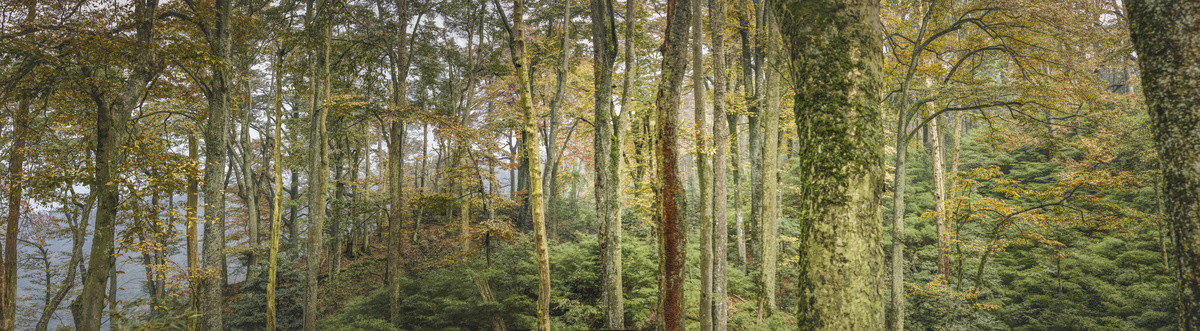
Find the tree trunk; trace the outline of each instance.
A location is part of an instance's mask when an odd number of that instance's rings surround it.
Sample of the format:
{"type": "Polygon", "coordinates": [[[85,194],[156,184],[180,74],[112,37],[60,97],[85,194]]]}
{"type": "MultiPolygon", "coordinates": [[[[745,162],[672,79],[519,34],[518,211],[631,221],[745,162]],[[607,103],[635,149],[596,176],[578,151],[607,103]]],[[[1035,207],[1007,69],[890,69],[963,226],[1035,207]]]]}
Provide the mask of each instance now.
{"type": "MultiPolygon", "coordinates": [[[[100,330],[105,300],[104,290],[112,266],[110,258],[113,254],[115,220],[119,205],[119,189],[116,181],[122,135],[132,110],[150,82],[156,74],[152,68],[153,56],[151,45],[155,11],[158,4],[156,0],[137,1],[135,16],[139,19],[136,34],[141,46],[138,56],[139,64],[123,84],[116,98],[109,104],[98,95],[93,98],[97,105],[97,142],[95,156],[95,178],[90,189],[97,196],[97,208],[90,255],[83,290],[72,306],[77,330],[100,330]]],[[[12,230],[11,235],[17,234],[12,230]]]]}
{"type": "MultiPolygon", "coordinates": [[[[612,77],[617,51],[613,0],[591,0],[592,28],[592,42],[594,49],[593,71],[595,76],[594,117],[595,136],[593,140],[594,148],[595,201],[599,228],[598,241],[601,251],[602,300],[605,326],[611,329],[624,329],[624,321],[621,237],[622,233],[619,198],[620,190],[618,165],[620,161],[619,123],[613,114],[613,88],[612,77]]],[[[628,111],[622,107],[622,112],[628,111]]]]}
{"type": "Polygon", "coordinates": [[[1200,112],[1200,71],[1195,70],[1200,66],[1200,31],[1195,28],[1200,22],[1200,3],[1192,1],[1168,0],[1129,0],[1125,2],[1130,21],[1131,35],[1143,76],[1143,87],[1161,164],[1167,221],[1171,228],[1178,285],[1179,314],[1178,327],[1182,330],[1200,329],[1200,164],[1196,161],[1200,156],[1200,112]]]}
{"type": "MultiPolygon", "coordinates": [[[[402,256],[406,254],[409,242],[404,235],[403,165],[404,157],[403,147],[406,139],[406,131],[404,123],[398,115],[408,106],[406,88],[409,63],[407,39],[408,35],[405,28],[400,28],[396,33],[395,51],[392,60],[393,73],[392,110],[396,117],[391,120],[388,141],[388,181],[390,206],[388,220],[387,272],[389,291],[389,319],[397,327],[401,317],[401,281],[404,275],[402,268],[402,256]]],[[[407,0],[396,0],[398,27],[407,27],[409,11],[407,0]]]]}
{"type": "Polygon", "coordinates": [[[935,188],[933,193],[935,202],[935,220],[937,236],[937,251],[938,255],[937,266],[937,273],[948,283],[949,271],[948,245],[949,237],[947,227],[945,210],[946,196],[946,186],[944,168],[944,146],[938,118],[934,117],[929,123],[933,173],[935,188]]]}
{"type": "Polygon", "coordinates": [[[17,263],[17,242],[22,203],[22,185],[24,181],[24,170],[23,166],[26,152],[26,140],[30,137],[29,128],[29,96],[24,96],[18,101],[18,105],[12,120],[12,141],[9,153],[9,165],[6,227],[5,232],[3,259],[3,268],[0,272],[0,314],[0,329],[11,330],[15,328],[17,298],[16,297],[17,263]]]}
{"type": "Polygon", "coordinates": [[[537,139],[537,116],[533,108],[527,54],[525,54],[525,30],[523,19],[524,9],[524,0],[514,0],[512,33],[510,41],[514,66],[516,72],[519,98],[519,106],[524,117],[523,126],[523,159],[526,164],[526,176],[529,188],[528,203],[528,215],[532,218],[537,259],[539,284],[537,306],[537,320],[539,330],[549,330],[550,285],[548,246],[547,242],[541,176],[540,148],[537,139]]]}
{"type": "Polygon", "coordinates": [[[559,111],[565,96],[566,83],[569,70],[569,49],[571,18],[571,5],[574,1],[564,1],[564,7],[561,46],[558,65],[555,69],[556,75],[556,84],[555,93],[549,105],[550,116],[547,127],[546,148],[547,154],[546,167],[548,175],[543,177],[543,186],[545,190],[545,204],[547,213],[553,215],[554,202],[558,199],[558,192],[556,180],[559,166],[557,155],[561,152],[562,148],[557,146],[558,129],[561,121],[559,111]]]}
{"type": "MultiPolygon", "coordinates": [[[[185,216],[187,263],[189,282],[189,302],[193,311],[199,311],[200,295],[201,291],[199,277],[200,268],[198,222],[199,188],[199,168],[194,171],[189,171],[187,175],[187,198],[185,206],[185,216]]],[[[195,165],[200,166],[198,151],[199,147],[198,137],[195,131],[190,131],[188,135],[188,157],[195,165]]],[[[195,319],[189,319],[189,327],[195,329],[195,319]]]]}
{"type": "Polygon", "coordinates": [[[656,106],[658,138],[655,147],[655,154],[658,165],[657,178],[656,220],[658,225],[660,280],[660,330],[682,330],[684,326],[683,293],[685,289],[684,267],[686,263],[686,200],[682,190],[678,160],[679,156],[678,133],[680,110],[680,98],[682,82],[687,69],[688,29],[692,13],[690,0],[668,0],[667,22],[664,34],[665,42],[661,48],[663,55],[661,75],[656,95],[656,106]]]}
{"type": "MultiPolygon", "coordinates": [[[[254,176],[249,130],[253,115],[250,80],[249,75],[246,80],[246,89],[247,99],[246,106],[242,110],[240,134],[240,147],[243,153],[242,158],[243,185],[246,210],[247,214],[248,244],[250,249],[247,255],[247,278],[254,274],[258,255],[259,239],[259,225],[258,194],[256,182],[254,176]]],[[[250,72],[248,64],[245,71],[250,72]]]]}
{"type": "Polygon", "coordinates": [[[698,197],[700,224],[700,302],[699,313],[700,331],[712,331],[713,300],[712,295],[713,267],[713,223],[713,216],[711,196],[713,175],[708,151],[706,129],[708,129],[705,105],[706,99],[705,95],[703,50],[703,5],[700,0],[692,1],[692,74],[695,124],[696,164],[699,192],[698,197]]]}
{"type": "Polygon", "coordinates": [[[801,211],[804,216],[800,223],[799,275],[797,320],[799,329],[846,330],[881,329],[884,325],[881,287],[883,281],[878,205],[883,182],[881,102],[882,50],[879,2],[871,0],[824,0],[820,1],[774,1],[776,16],[790,51],[796,92],[794,109],[802,152],[799,159],[801,211]]]}
{"type": "MultiPolygon", "coordinates": [[[[762,272],[760,281],[763,293],[763,313],[769,317],[776,312],[776,276],[778,252],[778,229],[777,218],[779,211],[778,189],[779,145],[780,82],[778,70],[768,69],[765,72],[765,108],[762,112],[762,172],[761,176],[762,192],[760,196],[762,200],[761,221],[757,222],[760,227],[762,272]]],[[[770,61],[768,68],[784,68],[779,59],[780,38],[777,24],[771,15],[772,9],[765,6],[764,21],[769,40],[768,47],[767,61],[770,61]]]]}
{"type": "MultiPolygon", "coordinates": [[[[743,207],[744,201],[742,190],[741,158],[740,147],[741,143],[740,134],[737,129],[740,123],[740,115],[734,113],[729,121],[731,125],[729,128],[732,141],[732,148],[731,152],[734,174],[734,211],[736,218],[738,261],[743,272],[749,272],[749,255],[746,245],[747,241],[745,228],[743,207]]],[[[755,109],[757,101],[754,95],[757,86],[754,76],[754,66],[752,62],[755,45],[752,41],[754,37],[752,28],[754,23],[749,18],[753,16],[754,7],[748,4],[739,4],[738,16],[739,22],[739,33],[741,44],[741,61],[742,73],[741,77],[743,98],[748,111],[755,109]]],[[[748,126],[751,118],[747,115],[748,126]]]]}
{"type": "Polygon", "coordinates": [[[324,105],[327,94],[329,82],[329,58],[332,34],[331,21],[324,15],[329,15],[326,8],[318,8],[314,18],[320,41],[317,59],[312,68],[313,76],[310,81],[311,97],[308,170],[309,174],[308,198],[309,210],[308,238],[306,248],[306,267],[303,311],[304,321],[304,330],[316,330],[318,315],[318,294],[320,266],[324,258],[324,232],[326,213],[326,199],[329,171],[329,158],[328,135],[326,125],[329,108],[324,105]]]}
{"type": "Polygon", "coordinates": [[[712,271],[713,275],[712,282],[713,304],[712,329],[716,331],[725,331],[727,327],[727,248],[728,241],[727,224],[728,213],[727,209],[726,166],[730,134],[727,114],[725,110],[726,72],[724,45],[725,18],[727,14],[726,0],[709,0],[709,18],[711,29],[713,68],[714,73],[713,104],[713,117],[714,125],[712,129],[715,152],[713,159],[713,229],[711,247],[714,258],[712,271]]]}
{"type": "Polygon", "coordinates": [[[272,210],[272,221],[270,231],[270,243],[268,261],[268,283],[266,292],[267,308],[267,323],[266,330],[276,330],[276,295],[279,248],[282,213],[282,179],[283,163],[281,150],[282,140],[282,76],[283,62],[286,51],[282,48],[277,51],[274,66],[274,111],[275,118],[273,158],[275,160],[273,176],[274,196],[272,210]]]}

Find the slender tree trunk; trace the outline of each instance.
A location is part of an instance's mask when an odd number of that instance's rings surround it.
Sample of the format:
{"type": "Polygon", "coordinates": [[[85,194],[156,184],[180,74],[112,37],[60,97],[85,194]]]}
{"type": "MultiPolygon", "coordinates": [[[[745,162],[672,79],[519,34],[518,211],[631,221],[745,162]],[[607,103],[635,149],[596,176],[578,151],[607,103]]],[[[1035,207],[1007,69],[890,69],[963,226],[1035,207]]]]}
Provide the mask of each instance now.
{"type": "Polygon", "coordinates": [[[937,267],[938,274],[948,283],[949,279],[949,264],[948,250],[949,234],[947,226],[946,207],[946,201],[947,197],[944,167],[944,146],[938,118],[934,117],[929,123],[933,172],[935,209],[935,220],[937,236],[937,250],[938,254],[937,267]]]}
{"type": "Polygon", "coordinates": [[[306,265],[303,313],[304,317],[304,330],[316,330],[318,316],[319,286],[318,280],[324,253],[324,233],[326,213],[326,199],[329,171],[329,154],[327,127],[328,108],[324,105],[329,78],[328,66],[331,40],[331,22],[323,15],[328,15],[326,8],[317,8],[315,19],[320,38],[320,48],[317,59],[312,68],[313,76],[311,80],[311,98],[308,169],[310,182],[308,188],[309,217],[308,236],[306,248],[306,265]]]}
{"type": "Polygon", "coordinates": [[[765,72],[765,108],[762,113],[763,152],[762,157],[762,206],[760,227],[762,272],[760,281],[762,286],[764,313],[768,317],[774,314],[777,308],[776,299],[776,276],[778,253],[778,230],[777,217],[779,212],[778,187],[779,145],[780,84],[779,71],[771,68],[783,68],[780,62],[780,39],[778,27],[771,13],[773,11],[768,5],[764,10],[764,20],[769,38],[767,60],[769,64],[765,72]]]}
{"type": "Polygon", "coordinates": [[[595,177],[594,194],[597,212],[597,222],[600,226],[598,240],[601,251],[601,274],[603,282],[602,292],[605,326],[611,329],[624,329],[624,318],[621,249],[621,220],[619,198],[619,183],[620,143],[616,133],[620,124],[613,114],[613,87],[612,78],[616,55],[616,34],[614,18],[614,8],[612,0],[591,0],[592,28],[592,42],[594,49],[593,71],[595,76],[594,121],[595,133],[594,142],[595,177]]]}
{"type": "Polygon", "coordinates": [[[682,188],[678,161],[679,155],[678,131],[680,111],[680,98],[682,82],[687,70],[688,29],[692,13],[690,0],[668,0],[667,22],[664,34],[665,42],[661,48],[663,55],[661,75],[656,95],[656,106],[658,138],[654,148],[658,165],[657,178],[656,220],[658,225],[660,280],[660,302],[659,325],[662,330],[682,330],[684,326],[683,294],[685,281],[683,269],[686,264],[686,200],[682,188]]]}
{"type": "MultiPolygon", "coordinates": [[[[185,217],[187,264],[189,279],[189,302],[192,310],[198,312],[200,308],[199,304],[201,291],[200,284],[200,277],[199,240],[198,225],[199,187],[199,175],[196,171],[189,171],[187,175],[187,200],[185,206],[185,217]]],[[[196,131],[190,131],[188,135],[188,157],[194,163],[199,165],[199,143],[196,131]]],[[[189,328],[195,329],[195,319],[189,319],[189,328]]]]}
{"type": "Polygon", "coordinates": [[[537,116],[533,108],[527,55],[525,51],[525,29],[523,18],[525,8],[523,0],[515,0],[512,16],[513,22],[511,40],[512,58],[517,76],[519,103],[524,119],[523,130],[523,158],[527,167],[525,172],[529,187],[528,204],[528,215],[532,218],[534,230],[535,248],[537,257],[539,286],[537,305],[537,320],[539,330],[549,330],[550,278],[548,247],[546,232],[543,196],[542,192],[540,150],[537,140],[537,116]]]}
{"type": "Polygon", "coordinates": [[[708,154],[707,137],[705,131],[708,127],[707,122],[703,58],[703,5],[701,1],[695,0],[692,4],[692,73],[696,142],[696,164],[699,192],[698,197],[700,224],[700,300],[699,315],[700,329],[704,331],[712,330],[713,300],[712,296],[713,266],[712,234],[713,230],[713,216],[711,196],[713,179],[711,162],[708,154]]]}
{"type": "Polygon", "coordinates": [[[557,144],[558,131],[561,121],[559,111],[565,96],[566,83],[569,70],[569,49],[571,18],[571,5],[574,1],[564,1],[564,7],[561,46],[558,65],[555,69],[556,75],[556,84],[555,93],[549,105],[550,116],[547,128],[546,147],[547,153],[546,168],[548,175],[543,177],[543,185],[546,194],[545,199],[546,210],[549,215],[553,215],[554,202],[558,199],[557,178],[559,165],[557,156],[561,149],[557,144]]]}
{"type": "MultiPolygon", "coordinates": [[[[254,176],[249,130],[253,115],[250,80],[247,76],[246,83],[247,104],[242,110],[240,134],[240,147],[243,153],[242,157],[243,187],[246,199],[245,204],[247,213],[248,245],[250,249],[247,255],[247,276],[255,274],[256,263],[258,255],[259,241],[259,223],[258,194],[256,182],[254,176]]],[[[249,65],[245,71],[249,72],[249,65]]]]}
{"type": "MultiPolygon", "coordinates": [[[[388,220],[387,271],[389,291],[389,317],[392,324],[398,326],[401,318],[401,281],[404,276],[402,258],[407,252],[409,241],[404,234],[403,166],[404,156],[403,148],[406,138],[406,129],[403,120],[397,116],[392,121],[388,139],[388,180],[390,209],[388,220]]],[[[393,112],[398,114],[407,108],[407,77],[409,64],[407,43],[408,35],[407,30],[409,10],[407,0],[396,0],[398,26],[403,28],[396,32],[396,42],[392,66],[394,71],[392,98],[393,112]]]]}
{"type": "Polygon", "coordinates": [[[878,206],[883,180],[881,102],[882,54],[882,38],[878,0],[823,0],[819,1],[773,1],[777,18],[795,70],[793,82],[797,92],[794,108],[802,152],[799,160],[801,209],[804,216],[800,224],[799,279],[797,315],[799,329],[846,330],[864,330],[881,329],[884,325],[881,289],[883,283],[881,239],[878,206]],[[807,22],[824,22],[813,26],[807,22]]]}
{"type": "MultiPolygon", "coordinates": [[[[730,125],[729,129],[732,141],[731,155],[733,164],[734,192],[734,210],[736,222],[738,261],[743,272],[748,272],[749,260],[749,255],[746,245],[747,241],[745,229],[743,208],[744,204],[741,169],[742,159],[740,151],[741,140],[738,128],[740,124],[740,115],[734,113],[729,121],[730,125]]],[[[753,42],[753,23],[750,19],[753,15],[753,7],[748,0],[738,5],[739,33],[741,43],[742,93],[744,101],[748,111],[755,108],[757,101],[753,96],[757,87],[754,77],[753,50],[755,46],[753,42]]],[[[749,116],[746,123],[749,124],[749,116]]]]}
{"type": "Polygon", "coordinates": [[[272,221],[270,231],[270,243],[268,261],[268,280],[266,300],[267,310],[267,323],[266,330],[276,330],[276,294],[280,237],[282,213],[282,179],[283,163],[281,150],[282,146],[282,75],[283,63],[286,50],[280,48],[277,52],[274,65],[274,109],[275,121],[273,157],[275,161],[273,174],[274,196],[272,210],[272,221]]]}
{"type": "Polygon", "coordinates": [[[1200,164],[1196,161],[1200,156],[1200,95],[1200,58],[1200,30],[1195,29],[1200,23],[1200,3],[1192,1],[1168,0],[1129,0],[1125,2],[1129,18],[1132,38],[1143,77],[1143,88],[1161,163],[1167,223],[1170,224],[1178,284],[1178,326],[1180,330],[1200,330],[1200,164]]]}
{"type": "MultiPolygon", "coordinates": [[[[331,227],[332,242],[329,248],[328,257],[331,261],[332,265],[331,275],[336,275],[340,273],[341,269],[341,254],[343,242],[343,221],[347,215],[343,206],[345,205],[346,189],[345,169],[348,141],[343,137],[336,147],[336,151],[333,158],[334,178],[334,198],[335,204],[332,212],[331,227]]],[[[334,129],[338,131],[345,132],[342,130],[334,129]]]]}
{"type": "Polygon", "coordinates": [[[17,250],[17,242],[22,203],[22,187],[24,180],[24,170],[23,166],[26,152],[26,140],[30,137],[29,128],[30,117],[28,97],[23,97],[18,101],[18,105],[12,120],[12,141],[9,156],[8,192],[7,201],[8,211],[6,219],[3,259],[3,270],[0,270],[0,323],[0,329],[11,330],[15,328],[16,308],[17,250]]]}
{"type": "Polygon", "coordinates": [[[713,117],[714,125],[711,132],[714,136],[715,152],[713,159],[713,230],[711,247],[713,256],[713,281],[712,285],[713,301],[712,329],[716,331],[725,331],[727,327],[727,255],[728,239],[727,226],[728,210],[726,168],[730,134],[728,117],[725,110],[725,96],[727,76],[726,72],[724,35],[726,11],[726,0],[709,0],[709,18],[711,29],[713,68],[714,73],[713,106],[713,117]]]}
{"type": "MultiPolygon", "coordinates": [[[[130,112],[156,73],[151,67],[154,61],[151,49],[152,36],[157,0],[146,0],[136,2],[135,15],[139,20],[136,34],[141,46],[138,56],[139,66],[133,69],[133,73],[123,84],[117,97],[109,104],[99,94],[92,97],[97,105],[97,142],[95,156],[95,178],[90,189],[97,198],[97,212],[88,267],[82,292],[72,305],[77,329],[86,330],[100,330],[103,311],[106,299],[104,291],[112,266],[110,259],[113,253],[115,222],[119,204],[119,193],[116,179],[122,138],[121,134],[127,124],[130,112]]],[[[15,235],[16,231],[10,231],[9,235],[15,235]]]]}

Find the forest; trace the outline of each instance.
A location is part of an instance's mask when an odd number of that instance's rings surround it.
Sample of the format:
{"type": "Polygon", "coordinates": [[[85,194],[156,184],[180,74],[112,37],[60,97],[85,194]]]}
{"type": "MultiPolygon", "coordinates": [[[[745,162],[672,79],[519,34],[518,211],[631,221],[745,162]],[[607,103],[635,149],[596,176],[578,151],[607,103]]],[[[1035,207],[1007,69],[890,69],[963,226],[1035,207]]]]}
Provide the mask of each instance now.
{"type": "Polygon", "coordinates": [[[1039,330],[1200,330],[1200,1],[1183,0],[0,0],[0,330],[1039,330]]]}

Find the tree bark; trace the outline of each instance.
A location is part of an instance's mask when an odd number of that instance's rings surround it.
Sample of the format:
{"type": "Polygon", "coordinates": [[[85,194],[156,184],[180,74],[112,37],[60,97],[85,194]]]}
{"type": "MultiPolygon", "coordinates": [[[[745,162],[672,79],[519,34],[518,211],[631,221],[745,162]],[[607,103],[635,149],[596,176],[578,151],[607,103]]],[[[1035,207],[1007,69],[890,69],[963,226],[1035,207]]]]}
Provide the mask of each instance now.
{"type": "MultiPolygon", "coordinates": [[[[594,49],[593,71],[595,76],[594,117],[595,136],[593,140],[594,146],[595,201],[597,212],[597,222],[600,226],[598,237],[601,253],[602,296],[605,327],[612,329],[624,329],[624,319],[621,238],[622,234],[619,198],[620,190],[618,166],[620,162],[619,121],[613,114],[613,69],[617,55],[614,16],[614,6],[612,0],[591,0],[592,28],[592,42],[594,49]]],[[[622,107],[622,112],[629,111],[622,107]]]]}
{"type": "Polygon", "coordinates": [[[510,41],[513,52],[512,57],[517,78],[519,105],[523,115],[523,155],[526,165],[526,176],[529,188],[528,205],[528,213],[532,220],[534,229],[535,248],[537,259],[539,284],[537,306],[537,318],[539,330],[549,330],[550,285],[548,246],[546,235],[543,192],[542,193],[540,150],[537,137],[537,116],[533,108],[527,55],[525,51],[524,0],[514,0],[512,33],[510,41]]]}
{"type": "MultiPolygon", "coordinates": [[[[187,195],[185,207],[185,216],[187,264],[189,281],[189,303],[194,311],[199,311],[199,307],[201,289],[200,284],[200,271],[201,265],[199,257],[198,209],[199,205],[199,168],[187,173],[187,195]]],[[[199,143],[196,131],[189,131],[188,136],[188,157],[196,166],[200,166],[199,155],[199,143]]],[[[189,319],[189,328],[195,329],[195,320],[189,319]]]]}
{"type": "Polygon", "coordinates": [[[1196,141],[1200,133],[1200,70],[1200,29],[1200,3],[1192,1],[1168,0],[1129,0],[1125,2],[1130,24],[1131,35],[1141,68],[1143,89],[1160,159],[1167,220],[1170,225],[1178,285],[1178,327],[1182,330],[1200,329],[1200,141],[1196,141]]]}
{"type": "Polygon", "coordinates": [[[658,226],[660,281],[660,304],[659,325],[662,330],[682,330],[684,326],[683,295],[685,284],[683,269],[686,263],[686,199],[682,190],[679,165],[678,131],[680,111],[680,98],[682,82],[687,69],[688,29],[692,13],[690,0],[668,0],[667,22],[664,34],[666,42],[660,47],[663,55],[661,75],[656,95],[656,108],[658,137],[655,147],[655,155],[658,163],[657,176],[656,222],[658,226]]]}
{"type": "Polygon", "coordinates": [[[698,194],[700,233],[700,300],[699,315],[700,331],[712,331],[713,300],[712,296],[713,268],[713,216],[711,196],[713,179],[711,162],[708,155],[707,136],[704,131],[708,128],[707,121],[703,58],[703,5],[700,0],[692,1],[692,73],[694,108],[696,156],[695,160],[698,180],[698,194]]]}
{"type": "Polygon", "coordinates": [[[944,166],[944,147],[940,125],[937,117],[933,117],[929,123],[933,173],[935,188],[933,193],[935,202],[935,220],[937,236],[937,272],[948,284],[949,270],[948,246],[949,236],[946,220],[946,187],[944,166]]]}
{"type": "Polygon", "coordinates": [[[768,317],[774,314],[777,308],[776,299],[776,278],[778,251],[778,230],[777,217],[779,212],[778,187],[779,147],[780,80],[778,68],[783,68],[779,59],[779,48],[780,42],[779,29],[772,16],[770,7],[765,7],[764,19],[768,36],[767,49],[767,61],[769,61],[765,74],[765,107],[762,112],[762,166],[761,221],[756,223],[760,226],[761,258],[762,271],[760,280],[763,294],[763,314],[768,317]]]}
{"type": "Polygon", "coordinates": [[[713,230],[711,243],[713,259],[713,279],[712,283],[713,303],[712,329],[716,331],[725,331],[727,327],[727,258],[728,234],[727,224],[728,212],[727,207],[726,168],[730,134],[727,114],[725,108],[726,75],[724,32],[725,28],[725,18],[727,14],[726,0],[709,0],[709,18],[711,29],[711,43],[714,75],[713,102],[713,126],[712,130],[715,152],[713,159],[713,230]]]}
{"type": "Polygon", "coordinates": [[[883,283],[878,204],[883,182],[881,102],[880,92],[882,72],[882,37],[878,2],[873,0],[833,0],[815,1],[775,0],[776,17],[790,49],[796,95],[794,108],[801,146],[801,157],[797,160],[800,170],[800,197],[802,213],[798,270],[799,278],[797,319],[799,329],[846,330],[882,329],[884,322],[880,287],[883,283]]]}
{"type": "Polygon", "coordinates": [[[268,262],[268,283],[266,292],[267,308],[267,323],[266,330],[276,330],[276,293],[280,236],[282,213],[282,173],[283,169],[282,150],[282,76],[283,62],[286,51],[281,46],[276,55],[273,74],[274,78],[274,109],[275,121],[273,157],[275,161],[273,175],[274,194],[272,210],[272,221],[270,231],[270,238],[268,262]]]}

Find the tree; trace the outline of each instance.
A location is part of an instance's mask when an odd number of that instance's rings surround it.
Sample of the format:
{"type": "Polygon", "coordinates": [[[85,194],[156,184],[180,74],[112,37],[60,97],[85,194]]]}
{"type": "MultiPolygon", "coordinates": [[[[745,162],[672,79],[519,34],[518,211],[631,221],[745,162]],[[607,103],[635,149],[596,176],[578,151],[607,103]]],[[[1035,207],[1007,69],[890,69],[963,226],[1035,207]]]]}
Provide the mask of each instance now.
{"type": "Polygon", "coordinates": [[[760,258],[762,269],[759,281],[762,293],[760,300],[764,316],[772,316],[777,309],[776,298],[776,281],[778,254],[779,179],[778,181],[779,162],[780,72],[780,39],[777,23],[771,13],[772,9],[767,6],[765,16],[768,39],[766,60],[768,64],[765,75],[765,106],[761,113],[763,138],[762,155],[761,195],[762,203],[761,221],[757,222],[761,239],[760,258]]]}
{"type": "Polygon", "coordinates": [[[211,56],[210,77],[205,90],[208,103],[208,117],[204,132],[205,149],[205,161],[203,185],[204,197],[204,231],[202,248],[205,276],[201,277],[202,300],[200,300],[203,323],[202,328],[209,330],[223,330],[223,289],[226,282],[224,271],[226,267],[225,240],[225,176],[227,151],[226,147],[228,132],[226,131],[229,89],[231,28],[231,0],[215,0],[213,9],[192,8],[196,12],[213,11],[212,17],[207,17],[204,32],[211,56]]]}
{"type": "Polygon", "coordinates": [[[137,104],[137,100],[142,97],[148,83],[153,80],[157,73],[152,47],[155,16],[157,5],[157,0],[136,1],[134,15],[138,19],[136,37],[139,49],[135,56],[137,60],[130,76],[126,78],[117,95],[109,97],[96,86],[89,91],[96,105],[97,112],[96,129],[95,176],[91,190],[98,200],[92,242],[92,247],[83,289],[73,305],[76,327],[85,330],[100,330],[103,308],[106,301],[104,291],[112,266],[110,258],[113,254],[115,218],[119,207],[118,176],[117,169],[120,158],[119,148],[122,142],[122,133],[130,117],[129,113],[137,104]]]}
{"type": "Polygon", "coordinates": [[[683,330],[683,301],[684,281],[683,267],[686,262],[686,224],[683,219],[686,212],[686,199],[683,193],[678,159],[679,155],[678,134],[681,88],[687,65],[686,59],[688,40],[688,29],[692,13],[690,0],[669,0],[665,33],[665,42],[662,47],[661,75],[657,89],[655,102],[658,134],[655,149],[655,157],[658,164],[656,183],[655,218],[658,225],[660,287],[659,302],[660,310],[659,327],[666,330],[683,330]]]}
{"type": "Polygon", "coordinates": [[[1130,23],[1130,31],[1143,77],[1143,90],[1151,119],[1154,137],[1161,163],[1166,214],[1171,229],[1178,286],[1179,313],[1178,326],[1180,330],[1200,329],[1200,216],[1200,171],[1195,160],[1200,156],[1200,143],[1196,139],[1200,132],[1200,71],[1195,70],[1200,66],[1200,32],[1195,29],[1196,24],[1200,24],[1200,4],[1186,1],[1166,0],[1130,0],[1125,3],[1130,23]]]}
{"type": "Polygon", "coordinates": [[[388,131],[388,178],[387,182],[389,191],[387,262],[387,283],[389,287],[389,319],[395,326],[402,316],[401,305],[402,258],[406,251],[409,242],[404,233],[404,217],[405,205],[403,193],[403,163],[404,157],[403,148],[406,138],[405,124],[401,116],[408,105],[406,90],[409,64],[407,27],[409,16],[409,4],[407,0],[395,0],[397,23],[395,30],[393,48],[387,49],[390,66],[392,92],[390,97],[391,109],[390,127],[388,131]]]}
{"type": "Polygon", "coordinates": [[[736,126],[736,122],[730,123],[725,104],[727,76],[725,59],[725,19],[727,15],[726,0],[709,0],[709,19],[711,28],[712,58],[714,75],[713,84],[713,118],[714,124],[712,131],[715,146],[713,160],[713,230],[712,237],[713,273],[712,289],[713,297],[713,330],[724,331],[727,327],[727,262],[728,232],[727,223],[728,213],[727,208],[728,202],[726,170],[727,154],[730,144],[730,132],[729,127],[736,126]]]}
{"type": "Polygon", "coordinates": [[[309,216],[308,237],[306,248],[306,262],[304,308],[304,330],[316,330],[318,314],[318,294],[320,266],[324,258],[324,238],[329,170],[329,155],[327,120],[330,106],[326,105],[330,92],[330,73],[329,69],[333,19],[330,4],[322,1],[313,10],[307,26],[315,35],[319,49],[314,51],[316,58],[311,67],[312,77],[310,81],[310,118],[308,174],[310,182],[308,189],[309,216]]]}
{"type": "Polygon", "coordinates": [[[705,85],[703,59],[703,5],[701,1],[692,1],[692,8],[692,76],[696,141],[695,152],[695,159],[699,191],[698,195],[700,232],[700,308],[699,317],[701,330],[712,330],[713,300],[712,296],[713,268],[713,216],[711,196],[713,179],[711,162],[708,156],[707,136],[705,133],[707,126],[705,103],[705,85]]]}
{"type": "MultiPolygon", "coordinates": [[[[595,127],[594,148],[595,172],[595,200],[597,212],[597,222],[600,228],[598,239],[601,250],[601,271],[603,282],[603,300],[605,327],[615,329],[624,329],[624,314],[622,272],[622,232],[620,196],[620,174],[619,169],[621,146],[619,137],[620,121],[613,113],[612,95],[613,91],[612,75],[616,56],[616,34],[612,0],[591,0],[592,22],[592,42],[594,49],[593,71],[595,76],[595,115],[593,123],[595,127]]],[[[622,113],[628,112],[628,108],[622,108],[622,113]]]]}
{"type": "MultiPolygon", "coordinates": [[[[533,219],[535,252],[537,257],[538,281],[537,319],[539,330],[550,330],[549,312],[551,287],[548,248],[541,177],[540,148],[537,141],[537,115],[533,108],[529,72],[529,62],[526,52],[526,42],[524,18],[524,0],[514,0],[512,12],[512,25],[509,31],[509,42],[514,70],[517,77],[517,86],[519,97],[518,106],[523,114],[522,145],[525,172],[529,187],[528,205],[528,215],[533,219]]],[[[499,11],[503,14],[503,9],[497,5],[499,11]]]]}
{"type": "Polygon", "coordinates": [[[882,129],[880,103],[880,82],[882,51],[878,2],[869,0],[837,0],[833,1],[772,1],[785,43],[788,48],[796,94],[794,109],[799,134],[800,154],[797,162],[801,178],[800,201],[803,212],[800,229],[798,326],[802,329],[877,329],[883,326],[883,311],[881,303],[882,259],[878,209],[869,206],[877,206],[882,189],[882,129]]]}

